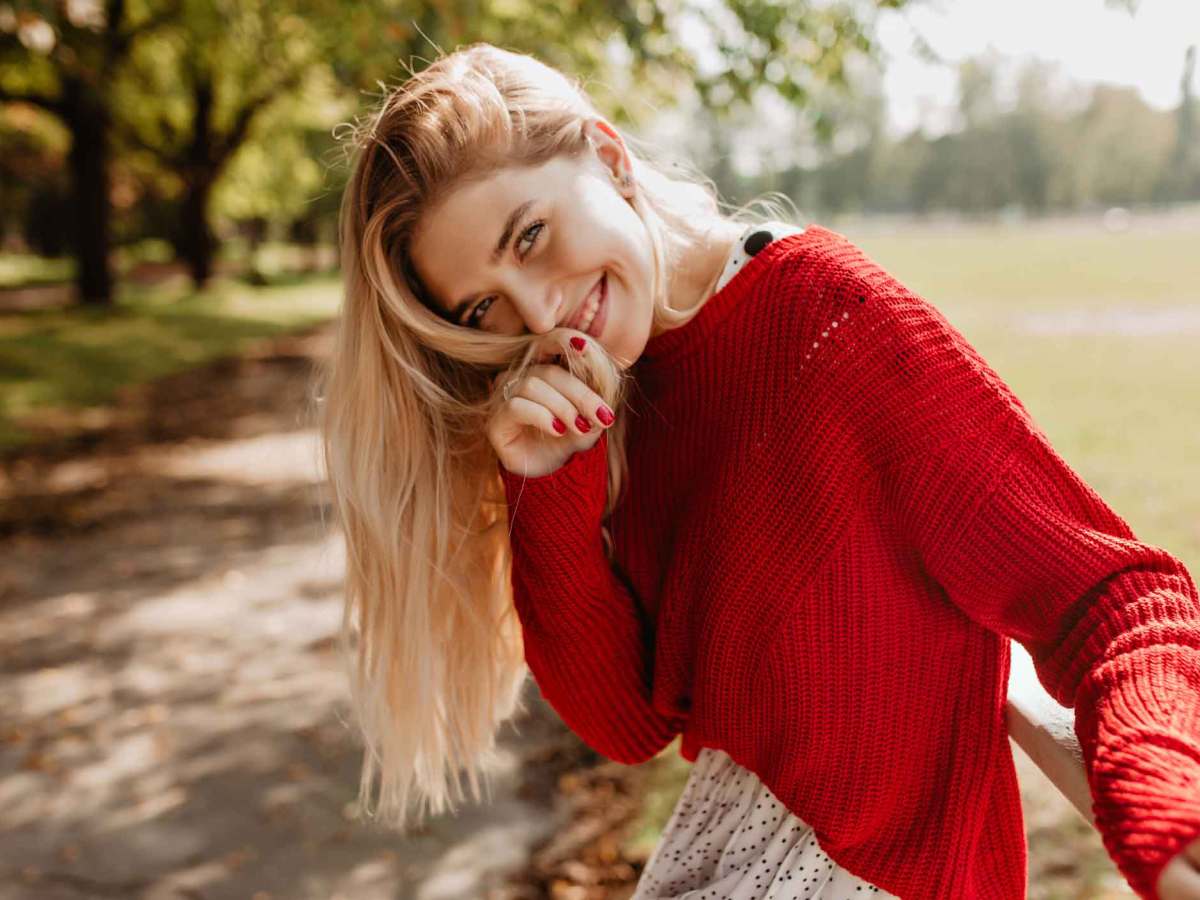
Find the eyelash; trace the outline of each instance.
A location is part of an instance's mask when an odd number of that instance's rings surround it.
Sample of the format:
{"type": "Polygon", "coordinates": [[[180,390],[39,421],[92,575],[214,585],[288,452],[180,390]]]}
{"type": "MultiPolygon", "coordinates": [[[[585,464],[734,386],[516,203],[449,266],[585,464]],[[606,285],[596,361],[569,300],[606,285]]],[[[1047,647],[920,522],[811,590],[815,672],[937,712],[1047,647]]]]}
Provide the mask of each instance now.
{"type": "MultiPolygon", "coordinates": [[[[533,228],[539,228],[529,243],[529,248],[519,257],[523,260],[531,253],[545,227],[545,220],[540,219],[533,222],[523,230],[517,241],[518,245],[533,228]]],[[[491,300],[493,295],[484,298],[469,311],[464,320],[464,324],[468,327],[477,327],[479,320],[475,314],[491,300]]]]}

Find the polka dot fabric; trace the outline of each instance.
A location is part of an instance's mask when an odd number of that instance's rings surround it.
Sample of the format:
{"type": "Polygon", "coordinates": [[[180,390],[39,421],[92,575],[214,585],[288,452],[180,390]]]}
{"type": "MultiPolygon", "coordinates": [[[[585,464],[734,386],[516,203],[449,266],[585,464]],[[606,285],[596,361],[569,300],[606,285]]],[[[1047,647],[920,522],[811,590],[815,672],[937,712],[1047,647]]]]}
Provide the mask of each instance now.
{"type": "Polygon", "coordinates": [[[751,224],[744,230],[732,249],[715,288],[714,293],[723,289],[728,282],[739,272],[750,259],[771,242],[787,235],[803,233],[804,228],[786,223],[774,221],[760,224],[751,224]]]}
{"type": "Polygon", "coordinates": [[[816,840],[811,827],[788,810],[755,775],[717,748],[705,747],[700,750],[683,791],[662,836],[644,870],[631,900],[854,900],[858,898],[893,898],[890,894],[852,874],[829,859],[816,840]]]}

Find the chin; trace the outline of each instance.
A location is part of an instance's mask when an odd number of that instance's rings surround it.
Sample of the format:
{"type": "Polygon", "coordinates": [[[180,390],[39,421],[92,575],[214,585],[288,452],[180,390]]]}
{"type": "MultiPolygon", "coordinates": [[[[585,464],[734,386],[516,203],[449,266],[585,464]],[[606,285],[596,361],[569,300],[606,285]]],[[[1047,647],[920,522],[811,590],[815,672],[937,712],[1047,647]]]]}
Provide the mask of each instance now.
{"type": "Polygon", "coordinates": [[[622,369],[629,369],[641,357],[649,338],[648,334],[639,339],[622,341],[618,346],[611,346],[605,343],[605,348],[622,369]]]}

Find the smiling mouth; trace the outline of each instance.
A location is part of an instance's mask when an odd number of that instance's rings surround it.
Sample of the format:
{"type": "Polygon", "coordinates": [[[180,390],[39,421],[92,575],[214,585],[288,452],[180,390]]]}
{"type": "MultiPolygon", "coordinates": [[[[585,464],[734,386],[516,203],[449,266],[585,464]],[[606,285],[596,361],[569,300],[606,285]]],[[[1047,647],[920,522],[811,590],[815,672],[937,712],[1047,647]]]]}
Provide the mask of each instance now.
{"type": "Polygon", "coordinates": [[[568,327],[578,330],[580,325],[586,316],[586,313],[589,303],[594,295],[598,299],[602,299],[602,287],[604,279],[603,274],[592,289],[580,304],[578,309],[567,324],[568,327]]]}

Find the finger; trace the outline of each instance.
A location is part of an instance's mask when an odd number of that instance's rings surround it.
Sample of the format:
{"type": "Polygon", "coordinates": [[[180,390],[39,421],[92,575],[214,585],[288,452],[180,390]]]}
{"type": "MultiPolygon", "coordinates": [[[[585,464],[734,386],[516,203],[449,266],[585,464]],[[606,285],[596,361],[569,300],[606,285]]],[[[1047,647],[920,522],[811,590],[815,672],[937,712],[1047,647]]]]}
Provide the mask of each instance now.
{"type": "Polygon", "coordinates": [[[1200,900],[1200,872],[1182,856],[1177,856],[1169,861],[1158,879],[1158,891],[1162,900],[1200,900]]]}
{"type": "MultiPolygon", "coordinates": [[[[587,417],[581,415],[580,411],[568,397],[542,377],[536,375],[525,379],[520,388],[520,396],[544,405],[576,434],[588,434],[595,426],[587,417]]],[[[547,367],[543,367],[544,373],[547,367]]]]}
{"type": "Polygon", "coordinates": [[[1200,869],[1200,839],[1196,839],[1183,848],[1185,854],[1195,868],[1200,869]]]}
{"type": "Polygon", "coordinates": [[[513,378],[513,376],[510,370],[505,369],[497,372],[491,381],[492,391],[493,394],[502,390],[506,381],[513,378]]]}
{"type": "Polygon", "coordinates": [[[511,420],[522,424],[531,426],[553,437],[560,437],[568,432],[560,432],[552,426],[556,416],[545,406],[521,396],[514,396],[508,405],[511,420]]]}
{"type": "Polygon", "coordinates": [[[561,343],[554,338],[549,338],[545,344],[540,348],[535,358],[535,363],[544,365],[555,364],[559,361],[563,350],[561,343]]]}
{"type": "Polygon", "coordinates": [[[601,427],[608,427],[613,421],[611,411],[604,402],[603,398],[584,382],[564,369],[547,367],[543,370],[539,370],[539,376],[567,398],[589,421],[601,427]]]}

